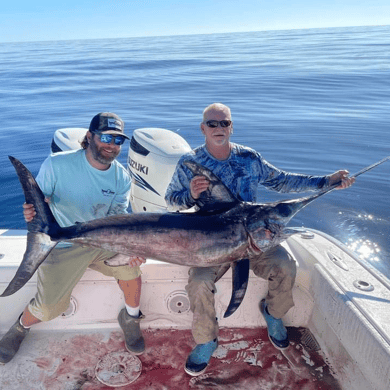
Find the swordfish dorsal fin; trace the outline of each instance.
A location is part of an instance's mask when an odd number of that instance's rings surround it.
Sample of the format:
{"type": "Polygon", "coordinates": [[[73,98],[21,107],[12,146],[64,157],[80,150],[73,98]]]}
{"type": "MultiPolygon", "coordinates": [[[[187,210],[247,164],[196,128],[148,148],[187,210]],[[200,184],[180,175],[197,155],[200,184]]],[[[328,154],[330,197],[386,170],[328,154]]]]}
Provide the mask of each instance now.
{"type": "Polygon", "coordinates": [[[182,163],[196,176],[205,176],[209,180],[210,184],[208,189],[200,195],[199,199],[196,200],[196,205],[200,208],[200,212],[204,212],[211,213],[230,209],[240,203],[240,200],[235,196],[232,193],[212,171],[195,162],[190,160],[187,160],[182,163]]]}

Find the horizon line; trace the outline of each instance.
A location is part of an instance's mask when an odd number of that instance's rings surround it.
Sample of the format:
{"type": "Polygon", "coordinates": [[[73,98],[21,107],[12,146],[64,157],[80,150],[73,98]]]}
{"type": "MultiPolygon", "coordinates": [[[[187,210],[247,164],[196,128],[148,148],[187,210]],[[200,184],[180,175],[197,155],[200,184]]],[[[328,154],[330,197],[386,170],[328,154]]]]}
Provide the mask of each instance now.
{"type": "Polygon", "coordinates": [[[370,25],[355,25],[339,26],[317,27],[284,28],[280,28],[260,30],[239,31],[223,32],[198,33],[178,34],[152,35],[136,36],[123,36],[103,38],[73,38],[55,39],[35,40],[13,41],[0,41],[0,44],[12,44],[35,43],[59,42],[74,41],[99,40],[107,40],[130,39],[158,38],[179,37],[202,35],[217,35],[236,34],[259,33],[263,32],[284,31],[312,30],[336,29],[349,28],[377,27],[389,27],[390,24],[374,24],[370,25]]]}

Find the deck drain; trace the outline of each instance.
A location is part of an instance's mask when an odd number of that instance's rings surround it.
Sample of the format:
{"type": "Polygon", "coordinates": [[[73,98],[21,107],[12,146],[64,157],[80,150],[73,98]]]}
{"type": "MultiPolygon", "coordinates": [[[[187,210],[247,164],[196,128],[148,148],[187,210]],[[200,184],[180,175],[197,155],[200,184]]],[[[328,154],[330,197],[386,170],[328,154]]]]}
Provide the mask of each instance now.
{"type": "Polygon", "coordinates": [[[355,280],[353,283],[354,286],[360,290],[365,291],[372,291],[374,290],[374,286],[370,283],[362,280],[355,280]]]}
{"type": "Polygon", "coordinates": [[[319,344],[312,333],[309,329],[305,328],[304,330],[300,332],[301,334],[301,344],[309,351],[319,351],[321,348],[319,344]]]}
{"type": "Polygon", "coordinates": [[[70,303],[66,311],[63,312],[60,316],[60,318],[64,319],[68,318],[72,316],[76,313],[78,308],[78,304],[76,300],[72,295],[70,298],[70,303]]]}
{"type": "Polygon", "coordinates": [[[125,386],[137,380],[141,373],[142,368],[142,364],[138,357],[125,351],[120,351],[107,354],[97,364],[95,371],[96,378],[102,383],[110,387],[118,387],[125,386]]]}
{"type": "Polygon", "coordinates": [[[189,312],[190,308],[190,304],[188,296],[186,291],[180,290],[176,291],[173,291],[166,299],[169,312],[179,314],[181,314],[189,312]]]}

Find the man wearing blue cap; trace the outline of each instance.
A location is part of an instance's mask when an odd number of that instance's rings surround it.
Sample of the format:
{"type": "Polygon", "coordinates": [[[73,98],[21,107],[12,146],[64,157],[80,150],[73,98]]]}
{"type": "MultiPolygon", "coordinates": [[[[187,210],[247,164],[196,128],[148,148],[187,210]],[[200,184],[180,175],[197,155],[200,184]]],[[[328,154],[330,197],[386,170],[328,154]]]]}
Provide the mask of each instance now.
{"type": "MultiPolygon", "coordinates": [[[[58,223],[63,227],[112,215],[127,213],[130,196],[130,178],[128,172],[116,159],[121,150],[121,146],[129,137],[124,134],[124,121],[114,113],[100,113],[93,117],[80,149],[50,155],[43,163],[37,177],[37,182],[45,196],[58,223]]],[[[64,243],[57,245],[38,269],[37,293],[16,322],[0,341],[0,363],[6,364],[15,356],[22,342],[34,324],[56,318],[68,308],[72,291],[88,267],[115,278],[124,295],[125,306],[118,315],[119,324],[124,332],[126,349],[135,354],[142,354],[145,348],[144,341],[140,328],[140,322],[144,317],[139,309],[141,289],[141,274],[140,265],[146,260],[138,258],[129,258],[127,266],[111,267],[106,265],[104,261],[120,255],[97,248],[84,247],[78,244],[64,243]]],[[[27,222],[31,221],[36,214],[33,205],[24,203],[24,217],[27,222]]]]}

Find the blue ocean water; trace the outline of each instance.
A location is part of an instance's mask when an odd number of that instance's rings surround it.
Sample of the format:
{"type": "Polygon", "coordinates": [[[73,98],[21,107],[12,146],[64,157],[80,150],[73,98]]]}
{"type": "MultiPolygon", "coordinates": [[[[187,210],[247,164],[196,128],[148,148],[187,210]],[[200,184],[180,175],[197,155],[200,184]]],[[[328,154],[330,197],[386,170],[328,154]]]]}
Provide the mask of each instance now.
{"type": "MultiPolygon", "coordinates": [[[[19,182],[7,156],[17,156],[35,175],[49,151],[52,135],[56,129],[66,127],[87,127],[91,118],[100,111],[114,111],[125,120],[128,134],[138,127],[159,127],[176,131],[194,147],[204,142],[199,127],[202,110],[211,102],[223,102],[231,107],[234,123],[233,141],[253,147],[275,166],[291,171],[312,174],[327,174],[339,169],[348,169],[353,173],[390,154],[390,26],[319,29],[145,38],[16,43],[0,44],[0,124],[0,145],[1,189],[0,228],[25,228],[21,208],[23,198],[19,182]]],[[[390,279],[390,255],[389,162],[360,177],[354,186],[344,191],[335,191],[313,203],[294,218],[290,225],[311,227],[328,233],[345,243],[379,271],[390,279]]],[[[260,201],[270,201],[287,197],[260,188],[260,201]]],[[[119,160],[125,165],[128,148],[126,144],[119,160]]]]}

